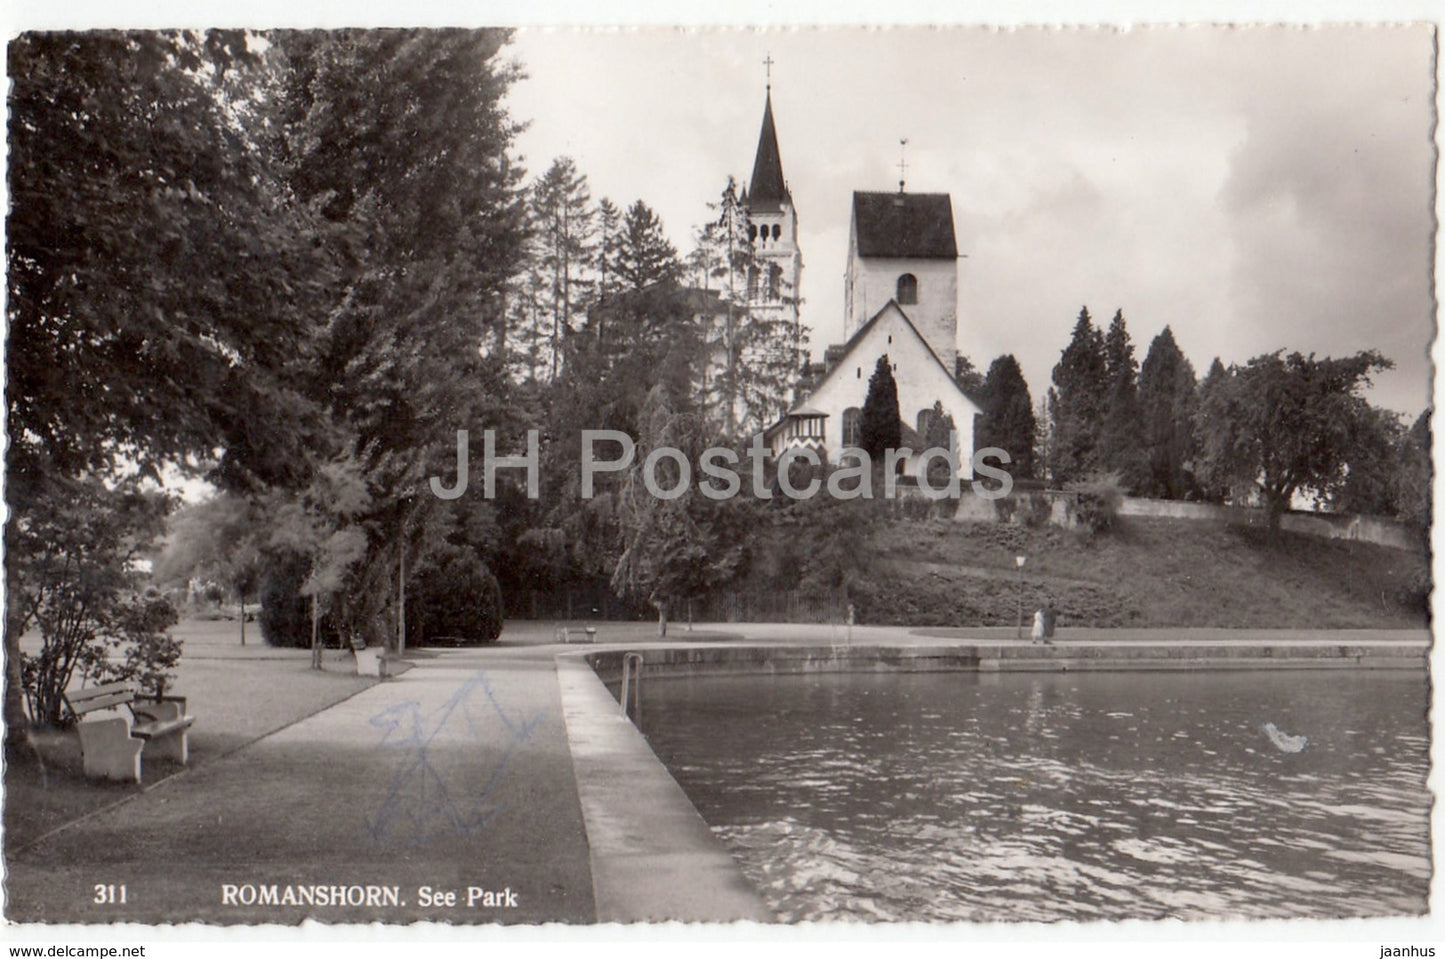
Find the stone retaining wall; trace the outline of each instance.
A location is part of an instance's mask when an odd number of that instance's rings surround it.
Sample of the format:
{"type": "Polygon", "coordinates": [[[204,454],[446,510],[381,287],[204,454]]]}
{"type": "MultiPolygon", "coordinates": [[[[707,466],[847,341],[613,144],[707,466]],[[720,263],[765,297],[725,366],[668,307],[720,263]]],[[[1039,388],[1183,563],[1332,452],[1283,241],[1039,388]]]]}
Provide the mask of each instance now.
{"type": "MultiPolygon", "coordinates": [[[[1057,644],[965,644],[930,646],[848,645],[684,647],[642,647],[634,650],[642,655],[644,676],[670,676],[720,673],[789,674],[837,672],[875,672],[1137,670],[1369,668],[1427,668],[1428,648],[1417,644],[1383,644],[1293,643],[1276,645],[1249,643],[1099,643],[1062,641],[1057,644]]],[[[624,649],[592,651],[584,657],[604,682],[620,682],[624,649]]]]}

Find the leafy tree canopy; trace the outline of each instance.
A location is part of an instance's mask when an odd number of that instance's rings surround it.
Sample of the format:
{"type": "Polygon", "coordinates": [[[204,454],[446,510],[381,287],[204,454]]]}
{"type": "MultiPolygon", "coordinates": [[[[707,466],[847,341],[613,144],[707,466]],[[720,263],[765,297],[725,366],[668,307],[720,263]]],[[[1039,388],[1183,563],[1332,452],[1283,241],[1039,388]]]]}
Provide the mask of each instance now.
{"type": "Polygon", "coordinates": [[[1344,480],[1351,459],[1357,455],[1351,446],[1377,415],[1360,394],[1373,372],[1390,368],[1393,364],[1375,351],[1366,351],[1342,359],[1280,352],[1254,357],[1244,366],[1231,366],[1222,377],[1207,379],[1198,421],[1203,470],[1210,481],[1237,490],[1256,490],[1268,509],[1271,525],[1277,527],[1280,515],[1289,508],[1296,492],[1326,497],[1344,480]]]}

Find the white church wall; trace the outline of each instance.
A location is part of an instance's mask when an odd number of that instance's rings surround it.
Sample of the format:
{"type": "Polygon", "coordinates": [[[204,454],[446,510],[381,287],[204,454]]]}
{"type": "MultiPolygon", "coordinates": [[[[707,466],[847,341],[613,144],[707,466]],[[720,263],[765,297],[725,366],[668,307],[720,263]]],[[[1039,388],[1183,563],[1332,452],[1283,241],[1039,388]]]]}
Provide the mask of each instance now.
{"type": "Polygon", "coordinates": [[[953,369],[956,353],[958,282],[956,261],[945,259],[860,258],[850,256],[847,282],[851,286],[846,297],[849,313],[845,318],[845,339],[849,338],[892,299],[896,297],[899,276],[911,273],[917,278],[918,303],[901,304],[909,318],[949,371],[953,369]]]}
{"type": "MultiPolygon", "coordinates": [[[[935,402],[941,402],[945,412],[953,418],[958,433],[962,477],[972,477],[973,421],[979,409],[958,390],[951,377],[930,353],[929,347],[913,331],[897,309],[889,309],[868,330],[840,365],[831,372],[807,399],[808,405],[826,413],[825,441],[830,461],[837,463],[843,444],[843,413],[851,407],[862,408],[867,395],[868,384],[879,356],[887,354],[894,369],[898,392],[900,418],[911,426],[916,426],[919,410],[931,410],[935,402]]],[[[915,456],[906,468],[911,476],[916,466],[915,456]]]]}

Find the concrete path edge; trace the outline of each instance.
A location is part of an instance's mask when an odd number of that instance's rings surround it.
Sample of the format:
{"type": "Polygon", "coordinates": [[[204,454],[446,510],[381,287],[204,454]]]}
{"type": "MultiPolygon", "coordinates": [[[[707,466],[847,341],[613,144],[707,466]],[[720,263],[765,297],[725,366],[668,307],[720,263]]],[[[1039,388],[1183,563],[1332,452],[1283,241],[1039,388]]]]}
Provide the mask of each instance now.
{"type": "Polygon", "coordinates": [[[620,714],[619,705],[581,656],[563,654],[555,659],[564,717],[589,848],[598,923],[776,921],[729,853],[715,836],[632,722],[620,714]]]}

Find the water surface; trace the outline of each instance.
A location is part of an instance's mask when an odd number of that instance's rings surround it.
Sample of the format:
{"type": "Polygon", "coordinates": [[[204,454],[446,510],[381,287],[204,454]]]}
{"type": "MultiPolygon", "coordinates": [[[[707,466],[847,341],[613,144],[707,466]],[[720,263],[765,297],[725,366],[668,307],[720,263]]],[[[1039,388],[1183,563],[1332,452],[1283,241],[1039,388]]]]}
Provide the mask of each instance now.
{"type": "Polygon", "coordinates": [[[1014,920],[1380,916],[1424,913],[1430,879],[1427,678],[1419,671],[1293,671],[1261,673],[976,674],[962,673],[650,678],[645,688],[644,732],[689,796],[782,920],[1014,920]],[[1299,753],[1283,752],[1262,728],[1271,721],[1285,734],[1309,738],[1299,753]]]}

